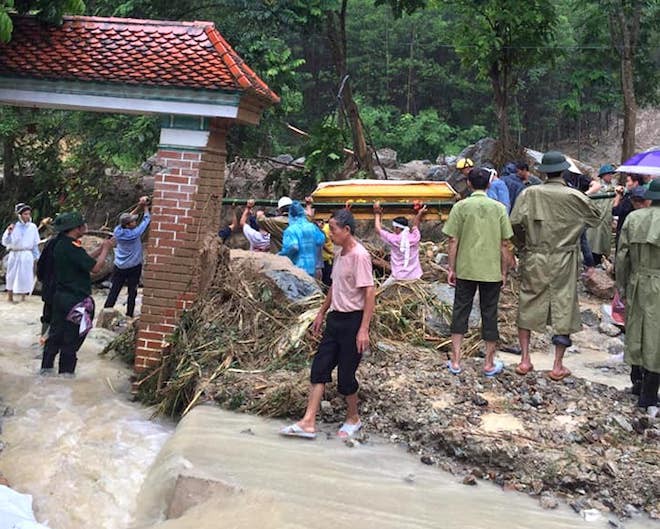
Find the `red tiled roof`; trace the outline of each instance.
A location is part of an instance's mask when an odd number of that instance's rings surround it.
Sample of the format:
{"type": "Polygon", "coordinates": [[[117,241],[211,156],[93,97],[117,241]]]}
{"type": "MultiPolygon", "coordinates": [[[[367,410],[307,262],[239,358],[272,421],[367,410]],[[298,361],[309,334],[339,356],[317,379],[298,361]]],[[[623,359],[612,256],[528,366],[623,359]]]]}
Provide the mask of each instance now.
{"type": "Polygon", "coordinates": [[[221,35],[212,22],[178,22],[96,17],[65,17],[62,26],[45,25],[31,17],[13,17],[14,28],[11,41],[7,44],[0,44],[0,75],[55,80],[95,81],[122,84],[192,88],[212,90],[234,90],[252,93],[271,103],[279,103],[279,98],[245,63],[221,35]]]}

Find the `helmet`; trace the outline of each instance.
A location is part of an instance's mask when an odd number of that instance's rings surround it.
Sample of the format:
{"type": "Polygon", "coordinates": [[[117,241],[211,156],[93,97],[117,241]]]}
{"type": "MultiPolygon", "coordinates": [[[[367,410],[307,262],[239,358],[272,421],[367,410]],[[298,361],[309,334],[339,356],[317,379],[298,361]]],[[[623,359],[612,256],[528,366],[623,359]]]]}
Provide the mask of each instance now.
{"type": "Polygon", "coordinates": [[[456,162],[456,168],[460,170],[466,168],[470,168],[474,167],[474,164],[472,160],[468,158],[459,158],[456,162]]]}
{"type": "Polygon", "coordinates": [[[292,202],[291,198],[284,196],[279,199],[277,206],[278,209],[281,209],[285,207],[289,206],[293,203],[292,202]]]}

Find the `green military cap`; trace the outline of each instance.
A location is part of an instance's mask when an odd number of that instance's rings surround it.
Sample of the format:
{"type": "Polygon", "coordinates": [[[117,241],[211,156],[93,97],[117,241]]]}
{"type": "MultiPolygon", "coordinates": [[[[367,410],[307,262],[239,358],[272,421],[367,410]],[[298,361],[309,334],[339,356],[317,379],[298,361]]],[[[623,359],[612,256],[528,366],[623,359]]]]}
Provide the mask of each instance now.
{"type": "Polygon", "coordinates": [[[75,211],[71,212],[63,213],[57,216],[53,223],[54,229],[59,232],[65,232],[71,230],[80,226],[86,223],[86,222],[81,213],[75,211]]]}

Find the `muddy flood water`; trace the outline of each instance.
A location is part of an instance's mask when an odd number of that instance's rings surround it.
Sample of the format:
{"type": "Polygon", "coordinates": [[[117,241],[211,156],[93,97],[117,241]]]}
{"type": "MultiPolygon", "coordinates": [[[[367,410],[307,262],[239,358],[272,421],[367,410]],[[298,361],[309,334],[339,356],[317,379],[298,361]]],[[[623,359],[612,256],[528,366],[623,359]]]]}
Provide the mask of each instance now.
{"type": "MultiPolygon", "coordinates": [[[[41,305],[37,297],[14,306],[0,301],[0,399],[15,412],[4,419],[1,437],[6,446],[0,454],[0,469],[16,490],[32,495],[36,519],[53,529],[196,528],[379,528],[517,528],[552,529],[580,527],[603,528],[609,525],[604,517],[588,523],[563,505],[553,511],[542,510],[534,499],[481,482],[475,488],[461,484],[460,479],[423,464],[402,449],[372,435],[368,444],[350,448],[332,436],[334,425],[327,425],[327,434],[312,442],[281,438],[276,434],[281,422],[227,412],[206,405],[194,409],[177,427],[168,421],[150,420],[151,410],[130,401],[129,370],[118,362],[97,355],[111,335],[102,329],[92,331],[79,355],[78,378],[40,377],[37,338],[41,305]],[[173,520],[164,520],[179,474],[223,483],[213,496],[173,520]]],[[[626,528],[660,527],[658,523],[645,519],[626,521],[626,528]]]]}

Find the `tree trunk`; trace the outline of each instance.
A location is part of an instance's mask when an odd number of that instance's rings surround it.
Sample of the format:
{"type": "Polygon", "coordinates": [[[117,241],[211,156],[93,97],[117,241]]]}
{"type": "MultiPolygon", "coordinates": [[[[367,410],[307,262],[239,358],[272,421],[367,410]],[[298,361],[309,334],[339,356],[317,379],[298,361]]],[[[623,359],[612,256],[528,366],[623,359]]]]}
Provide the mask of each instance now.
{"type": "Polygon", "coordinates": [[[412,89],[413,67],[414,50],[415,38],[415,29],[413,28],[411,35],[411,39],[409,47],[409,59],[408,66],[407,87],[406,110],[408,114],[413,114],[412,105],[412,89]]]}
{"type": "Polygon", "coordinates": [[[493,90],[493,94],[495,107],[495,111],[498,122],[499,139],[505,152],[511,145],[509,129],[508,110],[508,94],[506,74],[502,72],[498,64],[491,67],[490,78],[493,90]]]}
{"type": "Polygon", "coordinates": [[[623,116],[622,150],[620,162],[624,162],[635,153],[635,136],[637,109],[634,81],[634,67],[635,51],[639,35],[639,30],[641,11],[642,6],[640,0],[616,0],[611,4],[610,23],[610,33],[613,46],[619,51],[620,58],[623,116]]]}
{"type": "Polygon", "coordinates": [[[347,45],[345,24],[346,18],[347,0],[342,0],[340,12],[330,11],[326,12],[327,28],[327,34],[335,68],[340,84],[344,82],[343,90],[340,96],[340,102],[346,114],[351,130],[354,152],[359,168],[369,175],[373,175],[373,162],[371,150],[368,148],[358,107],[353,98],[350,81],[347,77],[347,45]]]}
{"type": "Polygon", "coordinates": [[[622,146],[621,161],[623,163],[635,153],[635,132],[636,126],[637,108],[633,78],[633,65],[632,52],[627,53],[625,48],[621,60],[621,72],[623,103],[623,110],[624,114],[623,123],[622,146]]]}

